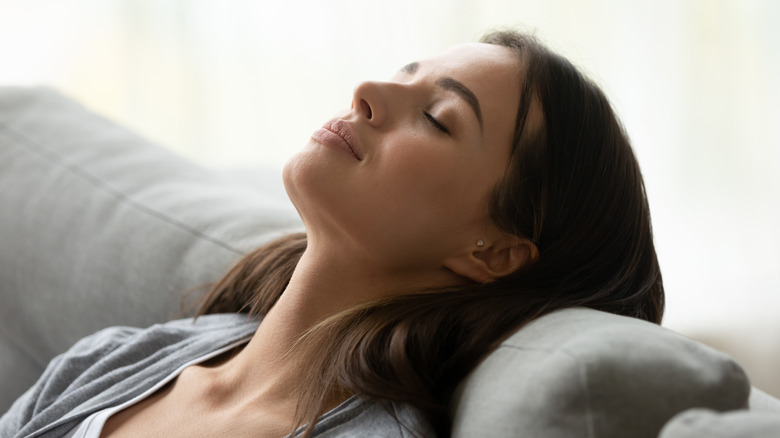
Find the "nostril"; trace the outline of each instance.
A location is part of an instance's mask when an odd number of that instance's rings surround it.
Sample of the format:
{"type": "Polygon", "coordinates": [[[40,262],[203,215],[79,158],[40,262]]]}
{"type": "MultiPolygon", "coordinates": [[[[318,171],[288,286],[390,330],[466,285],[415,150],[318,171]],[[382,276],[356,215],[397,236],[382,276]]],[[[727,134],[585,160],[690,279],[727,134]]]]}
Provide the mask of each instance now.
{"type": "Polygon", "coordinates": [[[365,112],[366,116],[369,120],[372,119],[372,111],[370,106],[366,100],[362,99],[360,101],[361,109],[365,112]]]}

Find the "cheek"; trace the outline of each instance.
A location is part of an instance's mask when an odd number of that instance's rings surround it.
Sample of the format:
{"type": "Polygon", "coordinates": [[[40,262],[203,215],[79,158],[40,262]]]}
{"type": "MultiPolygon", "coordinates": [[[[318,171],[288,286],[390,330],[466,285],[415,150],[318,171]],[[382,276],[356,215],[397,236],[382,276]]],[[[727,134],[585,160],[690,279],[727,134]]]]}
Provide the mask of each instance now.
{"type": "Polygon", "coordinates": [[[455,166],[450,158],[431,153],[405,151],[386,158],[384,163],[376,168],[377,176],[377,181],[381,181],[395,202],[406,204],[423,202],[428,203],[447,195],[452,183],[451,174],[455,166]]]}
{"type": "Polygon", "coordinates": [[[398,162],[394,162],[392,168],[388,166],[387,170],[393,172],[380,176],[379,180],[385,181],[388,185],[383,191],[384,207],[396,210],[392,215],[394,219],[410,226],[420,228],[427,232],[433,227],[440,229],[456,227],[478,210],[477,206],[482,200],[482,190],[478,188],[481,184],[473,179],[469,171],[468,165],[450,156],[433,154],[425,155],[408,153],[409,157],[399,156],[398,162]]]}

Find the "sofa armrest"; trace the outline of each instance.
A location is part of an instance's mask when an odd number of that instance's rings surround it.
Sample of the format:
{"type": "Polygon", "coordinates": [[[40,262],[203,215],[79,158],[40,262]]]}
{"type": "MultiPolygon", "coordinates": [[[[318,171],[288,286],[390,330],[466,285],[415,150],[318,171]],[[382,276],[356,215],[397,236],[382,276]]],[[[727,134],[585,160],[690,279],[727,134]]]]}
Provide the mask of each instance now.
{"type": "Polygon", "coordinates": [[[679,412],[695,407],[704,407],[719,411],[746,408],[750,385],[742,368],[727,356],[660,326],[643,321],[583,308],[559,310],[531,322],[504,341],[462,384],[453,402],[453,437],[485,436],[498,437],[529,436],[551,438],[579,437],[602,438],[655,438],[666,422],[679,412]]]}
{"type": "Polygon", "coordinates": [[[764,392],[757,388],[753,387],[750,394],[748,406],[751,411],[780,414],[780,400],[764,392]]]}

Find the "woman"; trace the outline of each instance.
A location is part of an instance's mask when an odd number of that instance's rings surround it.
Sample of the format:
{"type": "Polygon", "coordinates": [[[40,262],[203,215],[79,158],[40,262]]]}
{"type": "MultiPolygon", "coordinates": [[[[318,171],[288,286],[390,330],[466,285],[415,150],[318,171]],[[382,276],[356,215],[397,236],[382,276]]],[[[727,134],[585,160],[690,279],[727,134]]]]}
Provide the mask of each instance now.
{"type": "Polygon", "coordinates": [[[53,361],[39,381],[0,421],[2,436],[178,436],[282,436],[295,430],[316,436],[423,436],[448,434],[447,404],[456,385],[502,340],[528,321],[557,309],[579,305],[660,323],[663,311],[663,292],[641,175],[627,139],[602,92],[567,62],[529,37],[509,32],[488,34],[481,43],[458,46],[438,56],[405,66],[390,82],[362,84],[355,89],[351,108],[312,134],[312,141],[284,167],[285,188],[305,223],[307,235],[289,235],[244,257],[204,298],[197,321],[179,321],[143,330],[111,329],[79,342],[71,351],[53,361]]]}

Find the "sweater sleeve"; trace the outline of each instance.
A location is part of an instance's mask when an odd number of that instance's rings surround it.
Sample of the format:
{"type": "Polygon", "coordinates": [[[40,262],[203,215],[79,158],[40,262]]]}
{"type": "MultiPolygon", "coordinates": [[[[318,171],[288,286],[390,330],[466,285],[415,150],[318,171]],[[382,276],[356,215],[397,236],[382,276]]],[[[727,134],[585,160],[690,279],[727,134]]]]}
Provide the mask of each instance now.
{"type": "Polygon", "coordinates": [[[13,403],[9,410],[0,417],[0,437],[14,437],[32,417],[36,409],[41,391],[45,385],[45,381],[49,379],[53,369],[57,368],[59,364],[63,359],[64,353],[52,359],[37,382],[13,403]]]}
{"type": "Polygon", "coordinates": [[[38,414],[42,412],[59,398],[69,387],[71,383],[97,360],[120,344],[123,340],[138,330],[126,327],[112,327],[98,332],[82,339],[75,344],[68,350],[52,359],[36,383],[14,402],[8,411],[0,417],[0,437],[14,437],[38,414]]]}

